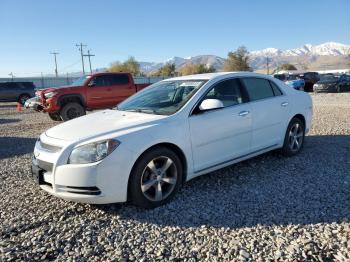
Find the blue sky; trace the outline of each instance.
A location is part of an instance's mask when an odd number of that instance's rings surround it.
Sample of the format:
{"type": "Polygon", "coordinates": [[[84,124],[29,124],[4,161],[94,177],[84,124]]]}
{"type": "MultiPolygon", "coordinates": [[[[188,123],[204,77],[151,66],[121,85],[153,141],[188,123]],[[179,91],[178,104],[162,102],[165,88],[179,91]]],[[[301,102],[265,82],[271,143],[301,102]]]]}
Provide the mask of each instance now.
{"type": "Polygon", "coordinates": [[[225,57],[228,52],[244,44],[250,51],[270,47],[286,49],[299,47],[306,43],[317,44],[329,41],[350,44],[350,0],[268,1],[249,0],[239,1],[222,0],[210,1],[195,1],[185,0],[167,1],[163,0],[143,1],[106,1],[70,0],[50,1],[0,0],[0,76],[6,76],[11,72],[19,76],[27,76],[41,73],[52,73],[54,69],[53,56],[48,53],[54,50],[60,52],[58,59],[59,72],[63,73],[81,70],[79,54],[75,44],[83,41],[96,56],[92,58],[93,68],[105,67],[115,60],[123,60],[132,54],[138,61],[163,61],[174,56],[184,57],[205,54],[213,54],[225,57]]]}

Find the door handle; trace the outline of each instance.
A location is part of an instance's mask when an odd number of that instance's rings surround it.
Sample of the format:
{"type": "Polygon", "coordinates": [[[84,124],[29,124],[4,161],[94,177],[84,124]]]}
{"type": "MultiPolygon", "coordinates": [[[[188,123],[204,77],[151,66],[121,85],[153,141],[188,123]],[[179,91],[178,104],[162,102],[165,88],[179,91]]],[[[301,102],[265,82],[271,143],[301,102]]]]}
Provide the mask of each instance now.
{"type": "Polygon", "coordinates": [[[281,105],[283,107],[285,107],[290,103],[286,102],[282,102],[281,105]]]}
{"type": "Polygon", "coordinates": [[[241,111],[238,115],[242,117],[243,117],[249,114],[249,111],[241,111]]]}

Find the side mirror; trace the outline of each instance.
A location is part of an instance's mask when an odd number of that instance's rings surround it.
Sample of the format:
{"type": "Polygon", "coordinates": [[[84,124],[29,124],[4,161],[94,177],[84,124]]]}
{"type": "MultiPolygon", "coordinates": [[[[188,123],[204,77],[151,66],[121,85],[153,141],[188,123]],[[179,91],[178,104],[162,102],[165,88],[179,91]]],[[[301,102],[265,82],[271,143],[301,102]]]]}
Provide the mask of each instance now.
{"type": "Polygon", "coordinates": [[[206,99],[202,101],[199,107],[200,110],[203,111],[211,110],[216,109],[223,108],[224,106],[223,102],[217,99],[206,99]]]}
{"type": "Polygon", "coordinates": [[[92,87],[96,85],[95,81],[93,80],[91,80],[88,84],[89,87],[92,87]]]}

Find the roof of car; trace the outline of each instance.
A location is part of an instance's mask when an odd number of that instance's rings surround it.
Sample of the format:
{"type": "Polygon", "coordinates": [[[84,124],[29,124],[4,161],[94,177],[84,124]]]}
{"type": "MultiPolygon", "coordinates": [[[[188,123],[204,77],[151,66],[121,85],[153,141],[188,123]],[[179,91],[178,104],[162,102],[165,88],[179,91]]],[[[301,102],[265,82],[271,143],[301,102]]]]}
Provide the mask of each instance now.
{"type": "Polygon", "coordinates": [[[264,74],[255,73],[251,72],[217,72],[219,73],[215,73],[199,74],[191,75],[176,77],[168,79],[166,79],[166,81],[173,80],[211,80],[219,77],[226,76],[244,76],[257,77],[261,77],[270,78],[271,76],[264,74]]]}

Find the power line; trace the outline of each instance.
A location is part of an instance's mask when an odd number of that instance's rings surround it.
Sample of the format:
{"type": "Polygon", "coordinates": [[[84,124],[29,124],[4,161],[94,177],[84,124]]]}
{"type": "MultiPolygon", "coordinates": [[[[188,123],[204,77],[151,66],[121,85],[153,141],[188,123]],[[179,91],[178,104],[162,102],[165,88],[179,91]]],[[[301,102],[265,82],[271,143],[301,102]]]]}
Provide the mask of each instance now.
{"type": "Polygon", "coordinates": [[[91,61],[90,57],[92,56],[96,56],[94,54],[90,54],[90,50],[88,50],[87,55],[83,55],[86,56],[87,56],[89,61],[90,72],[92,75],[92,70],[91,61]]]}
{"type": "Polygon", "coordinates": [[[81,62],[80,58],[78,61],[77,59],[77,61],[73,63],[68,65],[68,66],[63,67],[60,71],[60,72],[64,72],[66,69],[74,66],[81,62]]]}
{"type": "Polygon", "coordinates": [[[49,53],[54,55],[55,65],[55,74],[57,78],[58,76],[58,71],[57,60],[56,56],[60,53],[56,52],[53,52],[49,53]]]}
{"type": "Polygon", "coordinates": [[[81,43],[80,44],[76,44],[76,45],[79,49],[81,56],[82,64],[83,74],[85,74],[84,60],[83,47],[84,47],[88,46],[81,43]]]}

